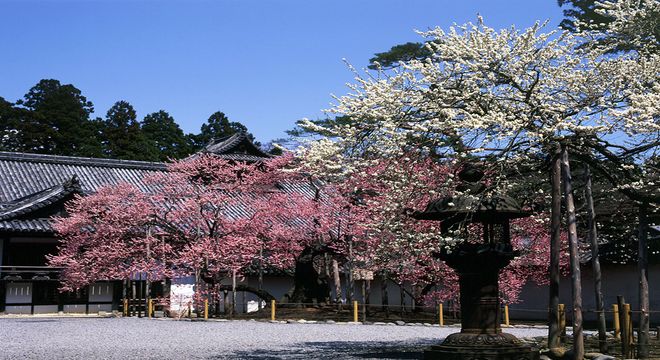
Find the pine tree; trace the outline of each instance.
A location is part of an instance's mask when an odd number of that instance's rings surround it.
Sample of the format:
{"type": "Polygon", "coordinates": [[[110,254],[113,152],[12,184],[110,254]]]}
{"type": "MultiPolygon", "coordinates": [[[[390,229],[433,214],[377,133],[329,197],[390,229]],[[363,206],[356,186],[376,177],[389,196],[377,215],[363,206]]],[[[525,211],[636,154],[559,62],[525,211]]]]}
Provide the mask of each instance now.
{"type": "Polygon", "coordinates": [[[136,119],[136,113],[132,105],[127,102],[122,100],[115,103],[107,112],[103,128],[104,152],[107,157],[118,159],[124,159],[154,161],[158,161],[158,151],[154,143],[150,142],[142,131],[139,123],[136,119]]]}
{"type": "Polygon", "coordinates": [[[154,144],[158,151],[158,159],[161,161],[166,161],[169,159],[181,159],[192,153],[187,139],[183,131],[175,121],[173,117],[164,110],[159,111],[149,114],[143,119],[141,128],[144,135],[147,139],[154,144]]]}
{"type": "Polygon", "coordinates": [[[18,128],[21,145],[24,151],[62,155],[87,156],[101,156],[101,149],[88,117],[93,111],[93,104],[82,95],[80,90],[70,84],[61,84],[58,80],[50,79],[44,79],[30,89],[23,99],[16,102],[27,112],[23,112],[18,128]]]}
{"type": "MultiPolygon", "coordinates": [[[[189,135],[191,145],[194,151],[198,151],[214,139],[220,139],[242,131],[247,133],[247,127],[241,123],[230,121],[223,112],[218,111],[212,114],[205,123],[201,126],[200,133],[195,135],[189,135]]],[[[254,136],[250,133],[248,133],[248,139],[260,147],[260,143],[255,141],[254,136]]]]}

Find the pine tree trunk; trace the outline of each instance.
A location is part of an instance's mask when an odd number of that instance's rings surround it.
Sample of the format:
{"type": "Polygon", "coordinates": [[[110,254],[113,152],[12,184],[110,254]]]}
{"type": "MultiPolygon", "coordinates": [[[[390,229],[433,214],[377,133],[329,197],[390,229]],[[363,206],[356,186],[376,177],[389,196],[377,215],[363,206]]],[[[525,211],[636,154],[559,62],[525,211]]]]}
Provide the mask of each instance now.
{"type": "Polygon", "coordinates": [[[549,308],[548,321],[549,325],[548,342],[548,348],[552,349],[560,346],[560,336],[558,306],[559,304],[559,284],[560,280],[559,263],[561,240],[561,150],[558,144],[555,153],[552,159],[551,180],[552,187],[551,194],[552,201],[551,216],[551,230],[550,255],[549,278],[549,308]]]}
{"type": "Polygon", "coordinates": [[[582,360],[584,356],[584,343],[583,334],[581,281],[579,255],[576,220],[574,201],[572,191],[572,178],[571,174],[567,148],[563,145],[562,150],[562,173],[566,206],[567,211],[568,233],[572,282],[573,314],[573,358],[582,360]]]}
{"type": "Polygon", "coordinates": [[[289,302],[301,306],[311,303],[321,303],[326,302],[330,287],[326,279],[318,273],[314,266],[314,262],[315,250],[311,247],[306,247],[298,256],[296,260],[294,276],[294,286],[286,296],[289,302]]]}
{"type": "Polygon", "coordinates": [[[642,359],[649,358],[649,295],[648,272],[648,233],[647,204],[642,204],[639,209],[639,237],[638,260],[639,284],[639,306],[640,310],[639,317],[638,348],[638,358],[642,359]]]}
{"type": "Polygon", "coordinates": [[[592,187],[592,178],[589,166],[585,168],[586,184],[586,194],[589,232],[588,235],[591,248],[592,264],[597,317],[599,340],[599,349],[601,353],[607,353],[606,326],[606,322],[604,308],[604,303],[602,289],[602,277],[599,259],[599,250],[593,198],[592,187]]]}

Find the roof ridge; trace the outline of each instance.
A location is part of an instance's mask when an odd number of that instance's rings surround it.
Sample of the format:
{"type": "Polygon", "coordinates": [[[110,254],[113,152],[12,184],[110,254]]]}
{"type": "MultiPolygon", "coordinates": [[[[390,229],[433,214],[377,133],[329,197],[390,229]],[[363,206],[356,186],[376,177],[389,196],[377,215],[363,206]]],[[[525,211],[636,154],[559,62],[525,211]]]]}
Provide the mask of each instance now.
{"type": "MultiPolygon", "coordinates": [[[[232,156],[236,155],[240,156],[245,154],[238,152],[232,152],[244,142],[248,149],[249,157],[253,157],[259,159],[267,159],[273,156],[262,150],[252,142],[248,136],[248,132],[244,130],[240,130],[230,135],[217,139],[212,139],[199,153],[208,153],[220,156],[232,156]]],[[[244,160],[253,161],[255,159],[246,159],[244,160]]],[[[234,160],[242,160],[237,158],[234,160]]],[[[196,154],[191,155],[195,156],[196,154]]]]}
{"type": "Polygon", "coordinates": [[[162,170],[166,170],[166,164],[161,162],[155,162],[132,160],[110,159],[102,158],[82,157],[44,154],[13,152],[6,152],[0,151],[0,160],[45,163],[51,163],[73,165],[88,165],[100,167],[115,167],[141,169],[162,170]]]}

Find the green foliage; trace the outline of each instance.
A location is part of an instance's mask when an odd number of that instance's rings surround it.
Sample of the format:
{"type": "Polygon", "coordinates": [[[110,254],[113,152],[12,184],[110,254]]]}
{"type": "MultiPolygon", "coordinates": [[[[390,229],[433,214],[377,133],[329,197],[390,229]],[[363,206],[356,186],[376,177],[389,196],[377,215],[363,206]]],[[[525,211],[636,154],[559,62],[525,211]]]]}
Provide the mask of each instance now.
{"type": "Polygon", "coordinates": [[[431,53],[423,43],[409,42],[407,43],[393,46],[389,51],[377,53],[369,61],[371,65],[367,66],[371,69],[377,69],[380,67],[375,63],[378,63],[382,68],[387,69],[397,67],[400,61],[409,61],[415,59],[423,59],[431,55],[431,53]]]}
{"type": "Polygon", "coordinates": [[[23,99],[16,102],[24,111],[16,110],[13,118],[20,118],[17,128],[21,150],[40,153],[80,156],[101,156],[101,148],[88,118],[93,109],[93,104],[82,95],[80,90],[70,84],[62,85],[58,80],[44,79],[30,89],[23,99]]]}
{"type": "Polygon", "coordinates": [[[147,139],[141,128],[139,123],[136,119],[136,113],[132,105],[125,101],[117,101],[108,111],[104,123],[103,129],[104,151],[106,156],[111,158],[120,159],[155,161],[159,158],[157,149],[155,144],[147,139]]]}
{"type": "MultiPolygon", "coordinates": [[[[226,115],[222,112],[219,111],[212,114],[208,119],[201,127],[201,133],[194,135],[189,135],[191,144],[194,151],[200,150],[214,139],[220,139],[234,134],[238,132],[247,132],[247,128],[239,122],[230,121],[226,115]]],[[[255,145],[260,146],[260,143],[255,141],[254,136],[250,133],[248,133],[248,137],[255,145]]]]}
{"type": "Polygon", "coordinates": [[[292,137],[298,137],[319,136],[332,137],[332,134],[328,131],[325,130],[331,128],[335,125],[346,125],[351,123],[354,121],[349,117],[344,115],[342,116],[338,116],[334,118],[329,118],[313,120],[308,120],[312,123],[318,126],[316,131],[312,131],[308,129],[301,127],[300,124],[305,120],[300,120],[296,122],[297,126],[292,129],[286,131],[287,134],[292,137]]]}
{"type": "Polygon", "coordinates": [[[0,97],[0,151],[23,151],[23,147],[21,142],[19,129],[21,124],[21,117],[18,113],[20,109],[15,108],[13,104],[0,97]]]}
{"type": "Polygon", "coordinates": [[[141,127],[144,136],[156,147],[159,161],[166,161],[169,159],[180,159],[185,157],[191,153],[190,145],[187,137],[171,115],[161,109],[160,111],[149,114],[143,119],[141,127]]]}
{"type": "Polygon", "coordinates": [[[39,153],[55,155],[94,157],[104,157],[120,159],[154,161],[164,161],[183,158],[201,149],[214,139],[224,138],[240,131],[247,133],[249,139],[259,146],[261,146],[240,122],[230,121],[224,113],[217,111],[202,126],[199,134],[185,134],[172,116],[163,110],[149,114],[143,119],[142,123],[138,122],[135,109],[126,101],[118,101],[108,110],[105,118],[90,119],[90,115],[94,112],[93,104],[84,97],[79,89],[70,84],[62,84],[56,79],[43,79],[31,88],[25,96],[14,104],[0,97],[0,151],[39,153]]]}
{"type": "Polygon", "coordinates": [[[641,1],[636,5],[648,12],[640,17],[627,19],[628,24],[624,30],[614,17],[610,17],[599,12],[595,0],[557,0],[559,5],[564,8],[563,13],[565,17],[560,24],[561,27],[572,32],[580,31],[578,24],[587,24],[591,31],[598,31],[604,34],[585,41],[584,46],[595,44],[610,47],[609,53],[632,51],[643,53],[658,53],[660,49],[660,22],[656,19],[660,18],[659,7],[649,8],[647,3],[641,1]],[[613,33],[607,34],[609,30],[614,30],[613,33]]]}
{"type": "Polygon", "coordinates": [[[607,24],[611,23],[612,19],[597,13],[595,10],[595,0],[557,0],[559,6],[564,8],[563,13],[565,17],[560,24],[561,27],[565,29],[573,32],[577,31],[576,22],[588,23],[592,23],[601,28],[606,28],[607,24]]]}

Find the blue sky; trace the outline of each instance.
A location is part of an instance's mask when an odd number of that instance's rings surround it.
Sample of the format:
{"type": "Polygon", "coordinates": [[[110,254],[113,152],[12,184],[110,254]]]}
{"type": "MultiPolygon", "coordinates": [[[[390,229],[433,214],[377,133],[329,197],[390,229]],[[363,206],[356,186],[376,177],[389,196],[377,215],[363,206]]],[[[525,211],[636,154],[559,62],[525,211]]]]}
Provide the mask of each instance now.
{"type": "Polygon", "coordinates": [[[58,0],[0,0],[0,96],[15,102],[42,78],[52,78],[75,85],[95,104],[95,116],[103,116],[116,100],[127,100],[136,108],[139,117],[163,109],[171,113],[186,132],[196,132],[212,112],[223,111],[231,120],[242,122],[262,142],[281,137],[300,118],[320,118],[332,102],[331,94],[341,95],[347,91],[345,84],[352,81],[352,75],[343,62],[343,57],[357,68],[365,67],[374,53],[388,50],[393,45],[421,39],[412,31],[476,20],[477,12],[483,16],[487,25],[498,28],[511,26],[526,27],[538,20],[550,20],[550,26],[557,26],[563,16],[555,0],[466,0],[462,1],[382,0],[377,1],[343,0],[325,1],[225,0],[207,1],[199,0],[163,1],[151,0],[58,0]]]}

